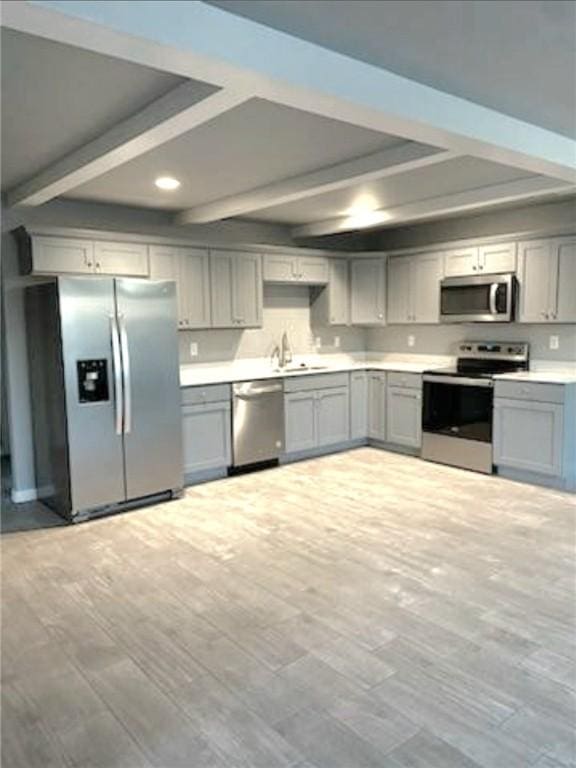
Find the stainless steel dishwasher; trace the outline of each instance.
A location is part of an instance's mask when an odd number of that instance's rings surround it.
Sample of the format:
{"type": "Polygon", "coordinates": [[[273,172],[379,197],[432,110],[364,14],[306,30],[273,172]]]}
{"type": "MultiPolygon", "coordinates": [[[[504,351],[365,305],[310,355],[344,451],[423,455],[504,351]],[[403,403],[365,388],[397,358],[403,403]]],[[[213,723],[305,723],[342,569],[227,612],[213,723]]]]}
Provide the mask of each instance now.
{"type": "Polygon", "coordinates": [[[273,461],[278,459],[284,448],[284,401],[282,380],[258,380],[233,384],[233,467],[243,467],[248,465],[273,461]]]}

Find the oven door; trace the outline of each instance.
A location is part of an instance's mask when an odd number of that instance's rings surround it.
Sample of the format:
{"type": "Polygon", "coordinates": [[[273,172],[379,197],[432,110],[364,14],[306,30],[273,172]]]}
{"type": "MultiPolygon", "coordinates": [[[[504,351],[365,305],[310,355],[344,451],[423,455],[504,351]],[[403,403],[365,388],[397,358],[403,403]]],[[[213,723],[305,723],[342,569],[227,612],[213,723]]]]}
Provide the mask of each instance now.
{"type": "Polygon", "coordinates": [[[489,379],[478,379],[455,376],[425,375],[423,385],[423,407],[422,424],[423,432],[455,438],[488,443],[492,443],[493,387],[493,381],[489,379]]]}
{"type": "Polygon", "coordinates": [[[441,281],[440,290],[440,318],[442,322],[510,322],[513,318],[515,287],[515,279],[513,275],[484,275],[475,277],[447,278],[441,281]]]}

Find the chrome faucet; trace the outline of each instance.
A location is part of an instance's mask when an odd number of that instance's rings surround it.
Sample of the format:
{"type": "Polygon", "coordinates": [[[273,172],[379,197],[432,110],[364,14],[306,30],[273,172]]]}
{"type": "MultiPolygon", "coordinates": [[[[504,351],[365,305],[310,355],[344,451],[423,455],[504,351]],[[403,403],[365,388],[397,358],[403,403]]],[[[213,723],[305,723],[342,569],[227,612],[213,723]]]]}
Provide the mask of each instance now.
{"type": "Polygon", "coordinates": [[[281,354],[280,347],[277,343],[273,349],[270,357],[271,363],[273,369],[280,368],[280,358],[281,354]]]}
{"type": "Polygon", "coordinates": [[[293,357],[286,332],[284,332],[282,338],[281,346],[281,350],[279,362],[280,367],[283,368],[292,361],[293,357]]]}

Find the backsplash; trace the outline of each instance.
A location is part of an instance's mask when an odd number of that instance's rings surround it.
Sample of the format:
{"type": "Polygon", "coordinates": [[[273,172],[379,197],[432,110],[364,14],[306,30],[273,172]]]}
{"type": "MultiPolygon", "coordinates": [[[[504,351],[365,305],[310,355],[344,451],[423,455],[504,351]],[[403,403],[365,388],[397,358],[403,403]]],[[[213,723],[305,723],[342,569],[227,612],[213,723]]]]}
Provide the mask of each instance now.
{"type": "Polygon", "coordinates": [[[270,356],[276,344],[280,344],[283,332],[287,332],[293,354],[301,355],[312,354],[333,354],[339,352],[362,352],[366,346],[366,330],[362,328],[339,328],[313,327],[311,322],[310,291],[309,287],[294,285],[264,285],[263,328],[242,330],[220,329],[179,332],[181,365],[270,356]],[[198,356],[192,358],[190,351],[190,343],[198,343],[198,356]],[[322,345],[316,348],[315,341],[319,337],[322,345]],[[338,348],[334,342],[337,336],[341,342],[338,348]]]}
{"type": "Polygon", "coordinates": [[[390,326],[367,330],[367,349],[371,351],[402,354],[408,353],[438,355],[454,354],[456,344],[463,340],[525,341],[530,343],[530,354],[532,359],[576,362],[576,325],[570,324],[531,325],[527,324],[486,324],[475,324],[390,326]],[[549,348],[550,336],[558,336],[559,346],[556,351],[549,348]],[[408,346],[408,336],[414,336],[414,346],[408,346]]]}

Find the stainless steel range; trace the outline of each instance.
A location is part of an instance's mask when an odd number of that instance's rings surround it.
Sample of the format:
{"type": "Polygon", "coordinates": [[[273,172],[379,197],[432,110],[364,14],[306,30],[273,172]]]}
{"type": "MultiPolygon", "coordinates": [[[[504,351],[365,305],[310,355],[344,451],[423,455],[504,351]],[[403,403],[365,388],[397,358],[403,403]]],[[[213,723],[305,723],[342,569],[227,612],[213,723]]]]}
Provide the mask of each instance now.
{"type": "Polygon", "coordinates": [[[422,458],[438,462],[486,473],[493,472],[492,453],[493,378],[496,374],[528,369],[529,345],[525,343],[505,342],[464,342],[458,345],[458,359],[455,367],[425,372],[423,377],[422,458]]]}

